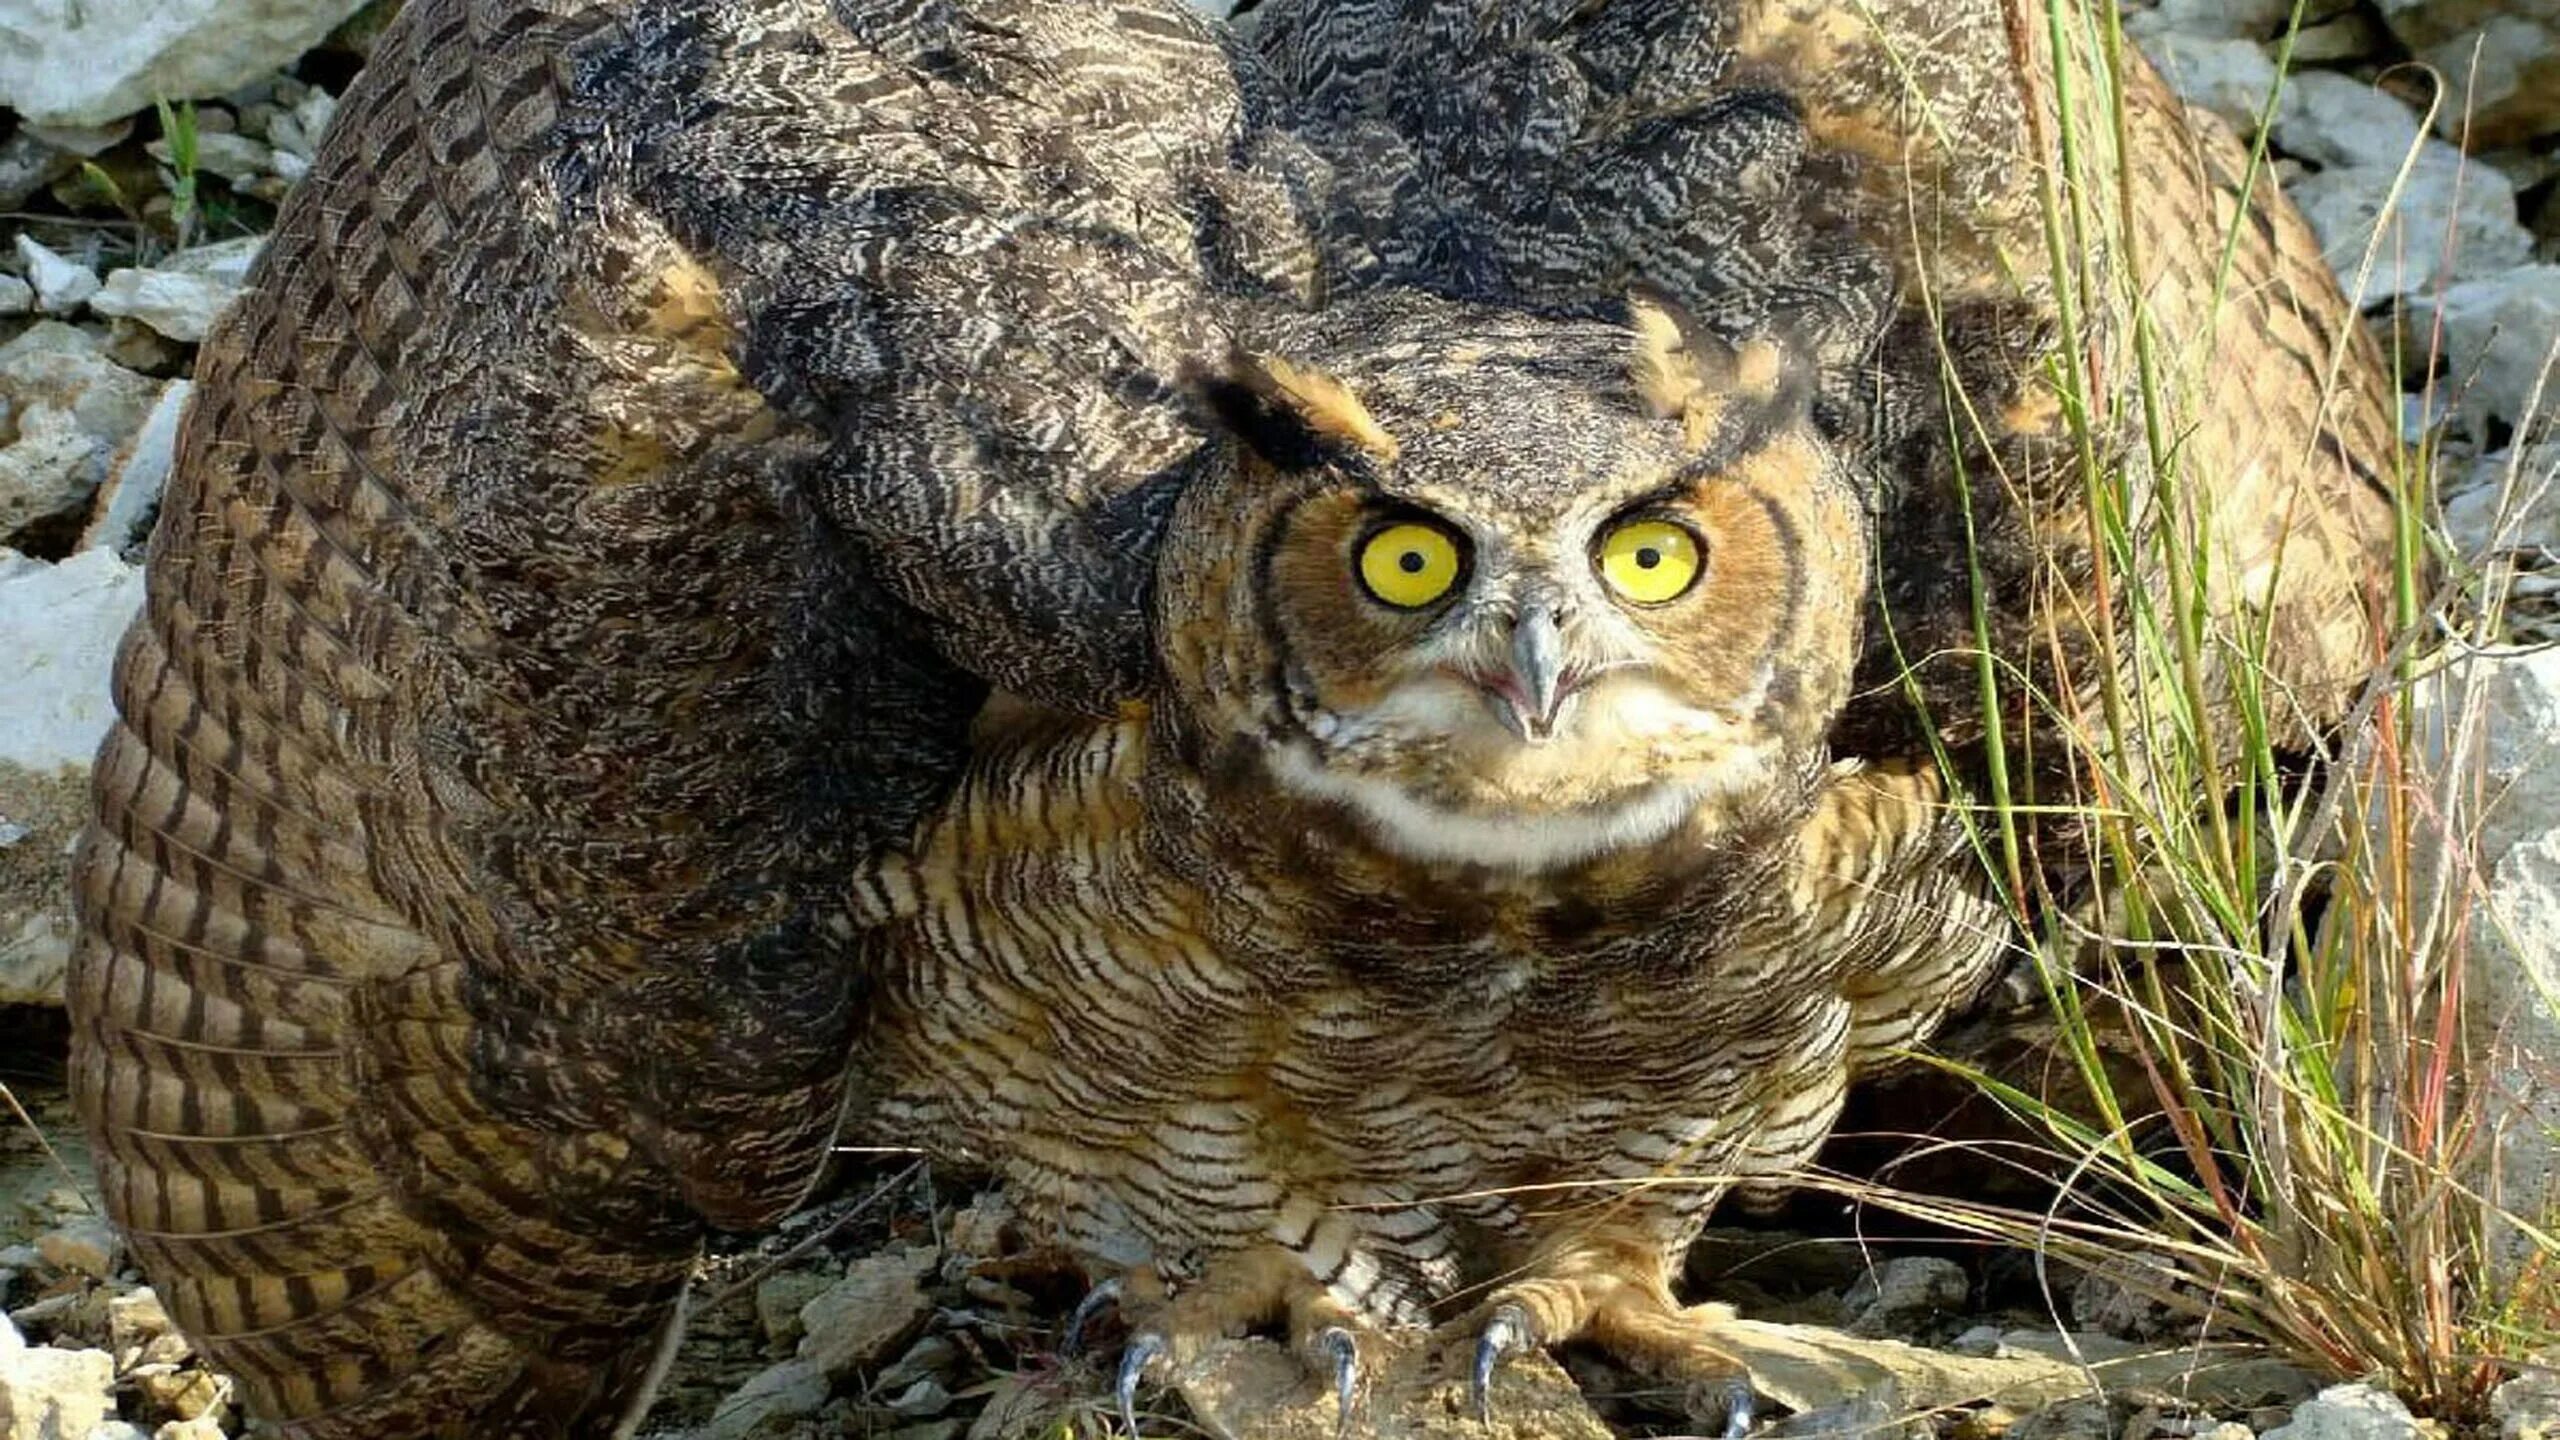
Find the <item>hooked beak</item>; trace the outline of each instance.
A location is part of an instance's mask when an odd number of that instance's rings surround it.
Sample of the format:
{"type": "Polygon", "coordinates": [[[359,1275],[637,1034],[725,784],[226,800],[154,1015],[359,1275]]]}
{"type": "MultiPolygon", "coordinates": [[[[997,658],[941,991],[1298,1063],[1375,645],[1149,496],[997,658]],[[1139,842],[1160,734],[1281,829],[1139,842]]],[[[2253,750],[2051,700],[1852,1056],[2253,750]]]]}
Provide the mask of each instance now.
{"type": "Polygon", "coordinates": [[[1508,669],[1478,677],[1478,681],[1503,724],[1525,743],[1541,744],[1553,737],[1556,720],[1565,701],[1579,688],[1566,673],[1560,630],[1551,607],[1541,604],[1529,607],[1514,623],[1508,669]]]}

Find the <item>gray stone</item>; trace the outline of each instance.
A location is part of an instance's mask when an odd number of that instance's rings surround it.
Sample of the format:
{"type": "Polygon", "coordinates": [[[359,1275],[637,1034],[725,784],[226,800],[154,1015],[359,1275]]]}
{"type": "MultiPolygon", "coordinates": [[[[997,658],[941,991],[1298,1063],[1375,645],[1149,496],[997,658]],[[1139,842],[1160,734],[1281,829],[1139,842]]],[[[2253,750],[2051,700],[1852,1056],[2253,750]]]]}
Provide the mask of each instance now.
{"type": "Polygon", "coordinates": [[[2168,1334],[2180,1325],[2178,1308],[2168,1302],[2167,1293],[2178,1289],[2179,1265],[2171,1256],[2144,1252],[2121,1256],[2081,1276],[2072,1290],[2071,1313],[2075,1326],[2128,1340],[2148,1339],[2168,1334]]]}
{"type": "Polygon", "coordinates": [[[2461,488],[2450,488],[2444,506],[2444,531],[2459,557],[2474,561],[2503,552],[2560,551],[2560,440],[2535,446],[2505,450],[2476,461],[2461,488]]]}
{"type": "Polygon", "coordinates": [[[2428,1440],[2428,1434],[2400,1400],[2388,1392],[2365,1384],[2332,1386],[2296,1407],[2290,1423],[2268,1432],[2263,1440],[2428,1440]]]}
{"type": "Polygon", "coordinates": [[[2277,72],[2266,50],[2253,40],[2208,38],[2173,33],[2159,37],[2145,48],[2170,86],[2184,101],[2222,116],[2245,134],[2254,132],[2257,119],[2276,83],[2277,72]]]}
{"type": "Polygon", "coordinates": [[[2560,1440],[2560,1373],[2537,1366],[2528,1368],[2498,1386],[2490,1396],[2490,1412],[2497,1425],[2499,1440],[2560,1440]]]}
{"type": "Polygon", "coordinates": [[[804,1333],[800,1312],[803,1307],[837,1283],[831,1275],[806,1271],[785,1271],[764,1278],[757,1283],[754,1294],[755,1306],[761,1330],[770,1344],[786,1347],[795,1345],[804,1333]]]}
{"type": "Polygon", "coordinates": [[[115,648],[142,598],[142,573],[110,552],[92,550],[50,566],[0,551],[0,694],[11,696],[11,704],[0,710],[0,762],[40,773],[87,767],[113,714],[106,682],[115,648]]]}
{"type": "Polygon", "coordinates": [[[26,278],[35,295],[37,307],[45,313],[60,316],[74,313],[102,287],[99,278],[91,267],[61,255],[37,241],[32,235],[22,232],[16,237],[18,254],[26,268],[26,278]]]}
{"type": "Polygon", "coordinates": [[[2408,303],[2410,333],[2421,337],[2432,333],[2440,321],[2446,373],[2443,383],[2453,398],[2456,411],[2476,437],[2486,433],[2491,418],[2521,429],[2529,419],[2548,425],[2553,414],[2560,414],[2560,383],[2546,383],[2545,375],[2560,339],[2560,265],[2524,265],[2496,275],[2451,286],[2441,293],[2412,296],[2408,303]]]}
{"type": "Polygon", "coordinates": [[[124,267],[113,270],[89,305],[100,314],[134,319],[168,338],[187,343],[200,343],[241,289],[237,280],[165,266],[146,269],[124,267]]]}
{"type": "Polygon", "coordinates": [[[2426,136],[2419,115],[2396,96],[2360,80],[2333,72],[2309,71],[2293,75],[2286,85],[2273,126],[2274,141],[2286,152],[2325,167],[2345,165],[2397,166],[2426,136]]]}
{"type": "Polygon", "coordinates": [[[18,412],[15,438],[0,449],[0,543],[16,540],[31,528],[88,507],[104,468],[97,439],[83,431],[74,412],[39,403],[18,412]]]}
{"type": "Polygon", "coordinates": [[[91,1431],[114,1414],[112,1357],[100,1350],[70,1350],[20,1345],[16,1348],[0,1348],[0,1440],[85,1440],[91,1431]]]}
{"type": "Polygon", "coordinates": [[[1938,1256],[1908,1256],[1891,1258],[1862,1275],[1843,1299],[1850,1334],[1874,1336],[1909,1336],[1943,1316],[1960,1311],[1971,1295],[1970,1279],[1960,1265],[1938,1256]]]}
{"type": "Polygon", "coordinates": [[[81,549],[106,548],[135,559],[148,534],[144,523],[154,516],[173,463],[179,424],[192,389],[191,380],[170,381],[137,431],[115,457],[108,478],[96,499],[96,510],[78,542],[81,549]]]}
{"type": "Polygon", "coordinates": [[[2384,19],[2414,53],[2414,59],[2444,76],[2450,89],[2438,120],[2439,131],[2451,139],[2467,133],[2476,148],[2517,144],[2560,130],[2560,0],[2379,0],[2384,19]]]}
{"type": "Polygon", "coordinates": [[[39,321],[0,348],[0,545],[7,545],[26,524],[82,508],[106,476],[114,452],[141,426],[164,382],[125,370],[100,353],[96,335],[58,321],[39,321]]]}
{"type": "Polygon", "coordinates": [[[2533,238],[2519,221],[2513,187],[2501,173],[2440,142],[2427,143],[2403,183],[2397,164],[2336,165],[2293,182],[2288,189],[2320,240],[2329,261],[2360,305],[2369,306],[2396,296],[2422,296],[2461,279],[2499,274],[2529,261],[2533,238]],[[2355,282],[2369,252],[2373,260],[2360,290],[2355,282]]]}
{"type": "Polygon", "coordinates": [[[144,1426],[121,1420],[112,1420],[91,1428],[84,1440],[154,1440],[153,1432],[144,1426]]]}
{"type": "Polygon", "coordinates": [[[795,1423],[815,1414],[829,1400],[831,1383],[823,1367],[813,1360],[795,1357],[758,1373],[720,1403],[711,1418],[692,1432],[692,1440],[751,1440],[788,1435],[795,1423]]]}
{"type": "Polygon", "coordinates": [[[28,282],[14,275],[0,273],[0,316],[20,315],[32,312],[36,308],[35,291],[28,282]]]}
{"type": "Polygon", "coordinates": [[[51,143],[38,134],[22,127],[0,141],[0,209],[17,209],[31,197],[76,167],[79,157],[51,143]]]}
{"type": "Polygon", "coordinates": [[[294,61],[358,8],[363,0],[85,0],[77,6],[11,0],[0,12],[0,31],[11,43],[0,45],[0,103],[41,124],[95,125],[149,108],[156,95],[173,101],[226,95],[294,61]]]}
{"type": "Polygon", "coordinates": [[[2156,6],[2127,13],[2124,22],[2127,31],[2144,40],[2165,36],[2270,40],[2281,32],[2291,15],[2291,0],[2161,0],[2156,6]]]}
{"type": "Polygon", "coordinates": [[[939,1251],[929,1246],[903,1246],[861,1258],[852,1264],[845,1277],[806,1303],[799,1313],[804,1334],[798,1356],[819,1366],[823,1374],[834,1379],[874,1365],[913,1336],[930,1316],[933,1305],[920,1286],[939,1260],[939,1251]]]}

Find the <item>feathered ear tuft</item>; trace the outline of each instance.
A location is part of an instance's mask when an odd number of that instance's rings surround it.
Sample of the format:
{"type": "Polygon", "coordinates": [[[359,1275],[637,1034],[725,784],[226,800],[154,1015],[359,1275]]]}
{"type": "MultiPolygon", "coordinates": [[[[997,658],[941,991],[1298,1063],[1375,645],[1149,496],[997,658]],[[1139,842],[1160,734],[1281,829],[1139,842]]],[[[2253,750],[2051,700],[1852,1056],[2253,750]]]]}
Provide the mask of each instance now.
{"type": "Polygon", "coordinates": [[[1667,293],[1646,285],[1630,291],[1628,303],[1637,345],[1630,361],[1630,377],[1640,402],[1657,418],[1682,420],[1685,441],[1693,450],[1706,444],[1731,400],[1763,404],[1777,396],[1787,369],[1786,354],[1777,343],[1761,338],[1736,346],[1702,324],[1667,293]]]}
{"type": "Polygon", "coordinates": [[[1393,462],[1399,445],[1343,383],[1328,374],[1275,357],[1256,356],[1237,346],[1229,351],[1223,370],[1195,374],[1192,383],[1223,426],[1272,464],[1283,469],[1308,469],[1346,448],[1362,452],[1381,462],[1393,462]]]}

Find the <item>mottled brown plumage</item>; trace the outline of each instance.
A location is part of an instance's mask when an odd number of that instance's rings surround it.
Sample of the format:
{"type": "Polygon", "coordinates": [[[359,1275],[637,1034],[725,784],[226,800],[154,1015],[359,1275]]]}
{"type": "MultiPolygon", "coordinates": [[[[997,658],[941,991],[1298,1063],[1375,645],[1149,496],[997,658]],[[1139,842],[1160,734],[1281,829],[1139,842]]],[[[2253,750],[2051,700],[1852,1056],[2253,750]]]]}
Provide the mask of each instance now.
{"type": "MultiPolygon", "coordinates": [[[[2038,375],[2059,334],[2037,218],[2056,110],[2041,34],[1994,7],[1758,0],[1279,0],[1239,38],[1163,0],[409,0],[203,359],[80,859],[75,1068],[110,1207],[178,1320],[291,1437],[602,1436],[642,1408],[704,1227],[763,1224],[796,1203],[856,1093],[1001,1167],[1095,1264],[1167,1278],[1176,1245],[1236,1280],[1161,1312],[1183,1334],[1277,1303],[1357,1325],[1444,1313],[1462,1285],[1529,1264],[1528,1343],[1582,1329],[1691,1379],[1712,1359],[1661,1278],[1716,1185],[1639,1192],[1561,1219],[1506,1200],[1431,1207],[1443,1183],[1779,1168],[1817,1136],[1857,1055],[1921,1032],[1978,970],[1982,919],[1892,656],[1973,643],[1941,359],[1975,392],[1989,433],[1966,442],[1994,598],[1995,642],[2030,667],[2089,650],[2082,501],[2038,375]],[[1465,523],[1485,583],[1510,575],[1491,546],[1596,529],[1643,488],[1707,542],[1698,594],[1622,622],[1557,627],[1707,708],[1752,697],[1713,744],[1582,733],[1616,679],[1513,752],[1494,736],[1523,696],[1431,700],[1450,745],[1315,736],[1311,716],[1360,710],[1431,622],[1369,614],[1341,568],[1381,493],[1465,523]],[[1390,845],[1363,801],[1280,788],[1274,759],[1312,737],[1314,773],[1413,790],[1501,854],[1390,845]],[[960,1111],[1002,1078],[1014,1066],[1057,1131],[995,1135],[960,1111]],[[1200,1194],[1145,1184],[1240,1116],[1260,1130],[1200,1194]],[[1252,1051],[1185,1068],[1168,1036],[1195,1027],[1252,1051]],[[1133,1120],[1083,1135],[1083,1084],[1133,1120]],[[1642,825],[1564,816],[1653,796],[1642,825]],[[1265,571],[1242,541],[1305,523],[1265,571]]],[[[2172,354],[2210,323],[2177,505],[2212,496],[2220,607],[2263,606],[2305,730],[2337,714],[2370,652],[2389,424],[2380,372],[2290,210],[2257,195],[2215,320],[2216,234],[2240,174],[2229,136],[2190,126],[2136,64],[2131,230],[2092,222],[2071,263],[2145,278],[2172,354]]],[[[2123,317],[2084,315],[2080,355],[2120,397],[2133,354],[2123,317]]],[[[1959,744],[1981,734],[1967,663],[1920,689],[1959,744]]],[[[1450,654],[1509,653],[1494,609],[1450,654]]]]}

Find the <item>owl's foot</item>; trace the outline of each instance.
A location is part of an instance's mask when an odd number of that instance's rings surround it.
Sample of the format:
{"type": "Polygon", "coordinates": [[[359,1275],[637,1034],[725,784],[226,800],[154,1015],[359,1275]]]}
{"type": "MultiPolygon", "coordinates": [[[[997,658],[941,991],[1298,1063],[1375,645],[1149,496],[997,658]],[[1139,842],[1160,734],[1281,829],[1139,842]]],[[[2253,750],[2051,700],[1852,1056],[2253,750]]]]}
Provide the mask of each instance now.
{"type": "MultiPolygon", "coordinates": [[[[1611,1272],[1601,1264],[1607,1257],[1587,1254],[1562,1274],[1525,1280],[1504,1287],[1479,1311],[1469,1373],[1470,1398],[1478,1421],[1491,1425],[1490,1383],[1497,1368],[1511,1356],[1576,1339],[1591,1341],[1642,1374],[1686,1387],[1687,1407],[1696,1418],[1721,1418],[1727,1440],[1747,1435],[1756,1419],[1757,1399],[1746,1366],[1712,1341],[1714,1327],[1733,1317],[1730,1306],[1678,1307],[1657,1275],[1649,1284],[1611,1272]]],[[[1660,1269],[1648,1259],[1641,1273],[1660,1269]]]]}
{"type": "Polygon", "coordinates": [[[1199,1278],[1172,1292],[1153,1268],[1140,1268],[1120,1282],[1105,1282],[1095,1293],[1110,1290],[1127,1320],[1130,1334],[1116,1378],[1115,1396],[1124,1427],[1136,1437],[1136,1397],[1140,1386],[1158,1364],[1186,1365],[1206,1343],[1276,1319],[1286,1320],[1292,1348],[1312,1373],[1328,1377],[1338,1405],[1337,1436],[1349,1436],[1361,1379],[1359,1338],[1363,1322],[1311,1276],[1291,1252],[1275,1248],[1230,1255],[1199,1278]]]}

